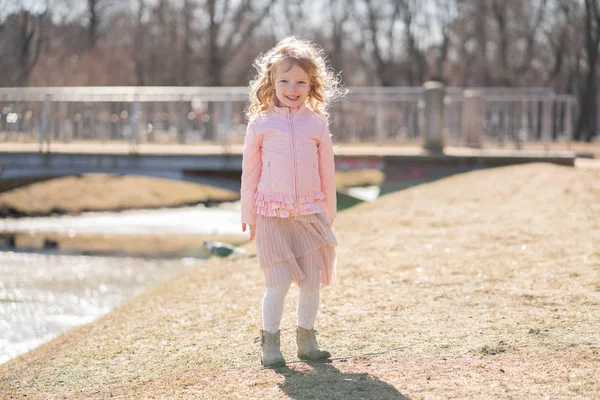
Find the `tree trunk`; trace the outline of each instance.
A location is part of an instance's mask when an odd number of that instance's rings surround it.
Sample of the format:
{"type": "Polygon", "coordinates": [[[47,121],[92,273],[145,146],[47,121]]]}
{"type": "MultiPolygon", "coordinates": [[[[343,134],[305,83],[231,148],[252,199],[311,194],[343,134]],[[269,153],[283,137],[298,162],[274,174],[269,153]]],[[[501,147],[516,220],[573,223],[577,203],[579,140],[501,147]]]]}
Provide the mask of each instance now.
{"type": "Polygon", "coordinates": [[[499,81],[501,86],[512,86],[512,80],[510,76],[508,58],[509,36],[508,38],[509,33],[507,27],[506,4],[503,0],[493,0],[493,7],[494,17],[498,26],[499,40],[499,51],[501,70],[499,81]]]}
{"type": "Polygon", "coordinates": [[[89,17],[88,34],[88,38],[89,48],[94,48],[97,43],[98,27],[99,23],[98,6],[98,0],[88,0],[88,13],[89,17]]]}
{"type": "Polygon", "coordinates": [[[144,26],[142,22],[143,14],[145,10],[145,0],[139,0],[138,18],[134,34],[134,42],[133,57],[136,82],[137,86],[145,86],[146,82],[145,77],[144,58],[145,52],[143,36],[144,36],[144,26]]]}
{"type": "Polygon", "coordinates": [[[331,14],[332,34],[331,41],[332,45],[331,56],[331,64],[335,71],[342,71],[344,68],[344,40],[347,35],[343,26],[349,18],[352,1],[350,0],[340,0],[334,2],[333,5],[331,14]],[[344,10],[341,12],[340,7],[344,10]]]}
{"type": "Polygon", "coordinates": [[[192,51],[191,43],[192,29],[192,22],[194,11],[194,7],[190,0],[185,0],[183,10],[183,20],[184,20],[182,49],[181,66],[181,79],[180,83],[185,86],[189,86],[191,84],[190,71],[190,63],[192,51]]]}
{"type": "Polygon", "coordinates": [[[21,18],[21,29],[19,39],[18,57],[17,58],[19,67],[16,82],[17,86],[27,86],[31,74],[39,59],[43,43],[44,28],[46,12],[41,15],[38,22],[30,12],[26,11],[22,11],[20,16],[21,18]]]}
{"type": "Polygon", "coordinates": [[[476,20],[476,30],[475,34],[481,59],[481,63],[477,63],[477,68],[482,70],[482,84],[485,86],[492,86],[492,79],[490,73],[487,54],[488,50],[487,24],[488,14],[488,9],[485,1],[478,1],[476,20]]]}
{"type": "Polygon", "coordinates": [[[208,86],[221,86],[222,80],[222,68],[217,40],[218,40],[219,28],[220,28],[219,24],[216,20],[216,0],[208,0],[207,3],[209,14],[210,22],[208,34],[208,86]]]}
{"type": "Polygon", "coordinates": [[[574,137],[577,141],[583,139],[590,142],[596,131],[597,104],[597,93],[596,70],[600,41],[600,16],[599,7],[595,0],[585,0],[585,50],[587,54],[587,72],[580,96],[580,101],[581,109],[574,137]]]}

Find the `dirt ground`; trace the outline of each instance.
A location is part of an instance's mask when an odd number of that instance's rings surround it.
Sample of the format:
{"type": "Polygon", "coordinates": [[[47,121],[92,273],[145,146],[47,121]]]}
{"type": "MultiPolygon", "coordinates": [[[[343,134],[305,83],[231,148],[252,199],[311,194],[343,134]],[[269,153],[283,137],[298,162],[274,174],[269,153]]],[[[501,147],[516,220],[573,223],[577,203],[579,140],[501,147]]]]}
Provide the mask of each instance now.
{"type": "Polygon", "coordinates": [[[108,398],[237,399],[375,399],[520,398],[581,399],[600,398],[600,245],[600,169],[562,167],[546,164],[532,164],[470,172],[384,196],[374,203],[360,205],[340,213],[335,227],[338,238],[338,286],[324,291],[317,326],[320,342],[335,356],[330,363],[303,363],[295,357],[294,335],[296,290],[288,295],[282,327],[282,347],[289,366],[277,369],[261,369],[258,358],[262,278],[251,243],[248,256],[202,263],[128,301],[92,323],[74,329],[20,357],[0,366],[0,394],[6,399],[104,399],[108,398]]]}

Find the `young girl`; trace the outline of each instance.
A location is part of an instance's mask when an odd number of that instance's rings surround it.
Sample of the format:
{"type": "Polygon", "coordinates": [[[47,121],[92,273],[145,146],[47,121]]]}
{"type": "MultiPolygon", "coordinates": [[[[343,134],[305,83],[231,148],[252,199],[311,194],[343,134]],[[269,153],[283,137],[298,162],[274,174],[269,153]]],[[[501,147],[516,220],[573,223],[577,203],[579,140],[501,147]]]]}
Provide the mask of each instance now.
{"type": "Polygon", "coordinates": [[[254,62],[258,72],[256,79],[251,83],[251,95],[243,156],[241,199],[242,231],[249,227],[250,241],[256,237],[258,261],[264,275],[266,289],[262,305],[263,328],[261,332],[262,363],[265,367],[286,363],[280,351],[280,322],[282,317],[285,297],[291,284],[297,285],[300,291],[297,307],[297,332],[298,358],[311,360],[331,357],[330,353],[320,349],[316,342],[314,327],[320,300],[320,287],[335,284],[335,248],[337,242],[331,227],[336,215],[335,171],[333,149],[328,127],[326,106],[338,93],[338,80],[326,65],[323,51],[308,41],[288,36],[254,62]]]}

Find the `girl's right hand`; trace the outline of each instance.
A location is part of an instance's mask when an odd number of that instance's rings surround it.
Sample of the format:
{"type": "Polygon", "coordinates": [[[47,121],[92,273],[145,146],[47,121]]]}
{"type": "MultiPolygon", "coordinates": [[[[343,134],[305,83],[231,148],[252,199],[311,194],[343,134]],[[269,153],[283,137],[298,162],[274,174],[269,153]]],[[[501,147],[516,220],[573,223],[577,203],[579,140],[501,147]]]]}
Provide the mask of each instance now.
{"type": "MultiPolygon", "coordinates": [[[[256,225],[254,224],[248,224],[250,236],[249,239],[249,241],[251,241],[255,238],[256,234],[256,225]]],[[[245,232],[246,230],[247,224],[243,223],[242,224],[242,231],[245,232]]]]}

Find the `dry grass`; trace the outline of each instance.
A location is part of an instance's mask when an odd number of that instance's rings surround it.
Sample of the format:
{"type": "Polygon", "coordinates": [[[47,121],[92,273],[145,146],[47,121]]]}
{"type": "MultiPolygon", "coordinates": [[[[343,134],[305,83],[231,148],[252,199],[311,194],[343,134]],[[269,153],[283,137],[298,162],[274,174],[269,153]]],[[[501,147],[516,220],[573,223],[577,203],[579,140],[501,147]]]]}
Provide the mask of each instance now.
{"type": "Polygon", "coordinates": [[[59,178],[44,182],[34,184],[5,193],[0,193],[0,210],[12,209],[19,213],[27,215],[46,215],[54,212],[67,213],[78,213],[84,211],[117,210],[140,208],[168,207],[207,202],[233,201],[239,197],[238,193],[222,189],[189,183],[156,178],[133,176],[119,176],[103,174],[91,174],[78,177],[74,176],[59,178]]]}
{"type": "Polygon", "coordinates": [[[339,244],[339,287],[324,292],[318,323],[322,344],[337,357],[332,363],[306,364],[295,360],[293,338],[295,290],[288,296],[282,328],[283,352],[291,363],[285,368],[272,370],[259,367],[257,336],[260,323],[261,276],[251,244],[249,257],[205,262],[128,301],[93,323],[78,327],[29,353],[0,366],[0,392],[5,398],[26,399],[187,398],[299,399],[548,398],[583,399],[600,397],[600,347],[597,336],[600,329],[600,170],[535,164],[471,172],[382,197],[373,204],[362,204],[341,214],[336,221],[339,244]]]}

